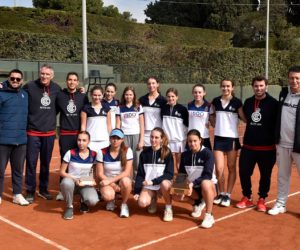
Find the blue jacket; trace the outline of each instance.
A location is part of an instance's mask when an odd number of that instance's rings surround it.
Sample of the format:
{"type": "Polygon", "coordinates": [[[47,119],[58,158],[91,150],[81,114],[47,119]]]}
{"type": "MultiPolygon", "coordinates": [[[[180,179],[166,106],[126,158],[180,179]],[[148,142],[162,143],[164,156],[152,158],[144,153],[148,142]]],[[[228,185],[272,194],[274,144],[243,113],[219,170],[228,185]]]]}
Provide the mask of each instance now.
{"type": "Polygon", "coordinates": [[[27,126],[28,106],[28,96],[27,92],[22,89],[16,90],[5,88],[0,89],[0,144],[11,145],[18,145],[27,143],[27,137],[26,130],[27,126]]]}

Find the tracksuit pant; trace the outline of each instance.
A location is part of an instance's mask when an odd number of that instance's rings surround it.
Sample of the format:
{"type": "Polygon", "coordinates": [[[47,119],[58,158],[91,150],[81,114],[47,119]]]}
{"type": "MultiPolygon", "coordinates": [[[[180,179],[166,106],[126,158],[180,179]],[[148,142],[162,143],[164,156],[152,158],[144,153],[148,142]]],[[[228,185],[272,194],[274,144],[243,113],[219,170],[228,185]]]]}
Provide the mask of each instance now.
{"type": "Polygon", "coordinates": [[[26,154],[26,144],[22,144],[24,145],[0,145],[0,197],[2,197],[2,195],[4,188],[4,178],[5,170],[7,166],[9,159],[11,167],[12,179],[13,194],[21,194],[22,192],[22,185],[23,175],[24,165],[26,154]]]}
{"type": "Polygon", "coordinates": [[[85,203],[86,205],[90,206],[94,206],[99,202],[99,198],[95,188],[90,186],[80,187],[76,186],[76,185],[73,179],[66,177],[61,181],[60,188],[63,196],[66,202],[67,207],[72,207],[73,205],[73,198],[74,194],[79,193],[81,196],[81,201],[85,203]]]}
{"type": "Polygon", "coordinates": [[[25,177],[26,189],[28,193],[34,193],[36,189],[36,174],[37,162],[40,154],[40,164],[39,187],[39,192],[43,192],[48,190],[49,175],[49,171],[50,163],[54,146],[55,136],[28,136],[27,148],[26,157],[26,175],[25,177]]]}
{"type": "Polygon", "coordinates": [[[285,205],[287,200],[290,186],[290,178],[291,174],[292,164],[294,162],[298,171],[299,176],[300,174],[300,153],[296,153],[292,152],[294,150],[290,148],[285,148],[279,145],[277,147],[277,162],[278,166],[277,189],[277,203],[284,205],[285,205]]]}
{"type": "Polygon", "coordinates": [[[252,177],[256,162],[258,166],[260,173],[259,190],[258,194],[260,198],[266,198],[270,189],[271,176],[273,167],[276,161],[276,150],[261,151],[255,150],[250,150],[243,147],[241,150],[239,161],[239,173],[242,190],[243,195],[251,199],[252,192],[251,175],[252,177]]]}

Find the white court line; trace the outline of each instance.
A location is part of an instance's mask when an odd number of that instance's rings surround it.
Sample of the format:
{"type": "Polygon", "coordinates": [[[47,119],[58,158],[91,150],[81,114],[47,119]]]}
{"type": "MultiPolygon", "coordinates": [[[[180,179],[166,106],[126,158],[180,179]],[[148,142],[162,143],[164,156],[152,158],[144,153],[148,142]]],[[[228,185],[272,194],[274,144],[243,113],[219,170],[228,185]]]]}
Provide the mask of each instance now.
{"type": "MultiPolygon", "coordinates": [[[[195,226],[186,229],[182,231],[177,232],[158,239],[157,240],[153,240],[146,243],[129,248],[128,250],[133,250],[138,249],[152,245],[170,238],[187,233],[191,231],[199,228],[199,226],[195,226]]],[[[233,213],[229,215],[216,219],[215,222],[219,222],[235,216],[245,213],[254,209],[256,208],[254,207],[246,209],[245,209],[241,211],[233,213]]],[[[288,197],[291,197],[300,194],[300,191],[298,191],[294,193],[288,195],[288,197]]],[[[268,204],[272,203],[276,201],[276,199],[272,200],[265,203],[268,204]]]]}
{"type": "Polygon", "coordinates": [[[47,238],[43,237],[43,236],[32,231],[24,227],[9,220],[1,216],[0,215],[0,220],[22,231],[48,244],[57,248],[58,249],[64,250],[68,250],[69,249],[47,238]]]}

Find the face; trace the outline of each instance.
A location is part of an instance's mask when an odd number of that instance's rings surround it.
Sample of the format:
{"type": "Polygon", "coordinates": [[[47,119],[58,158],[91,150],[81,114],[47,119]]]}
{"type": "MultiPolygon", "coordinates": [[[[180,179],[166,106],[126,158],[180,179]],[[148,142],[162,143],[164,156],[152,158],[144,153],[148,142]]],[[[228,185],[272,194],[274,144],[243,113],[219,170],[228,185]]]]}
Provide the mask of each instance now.
{"type": "Polygon", "coordinates": [[[178,99],[178,95],[177,97],[176,94],[172,92],[169,92],[166,97],[167,97],[168,104],[172,106],[176,105],[178,99]]]}
{"type": "Polygon", "coordinates": [[[222,80],[221,87],[222,95],[225,96],[231,96],[234,89],[234,88],[231,81],[224,80],[223,82],[222,80]]]}
{"type": "Polygon", "coordinates": [[[75,75],[69,75],[67,80],[66,81],[67,87],[70,92],[74,92],[78,86],[79,82],[77,76],[75,75]]]}
{"type": "Polygon", "coordinates": [[[194,152],[196,152],[200,150],[201,146],[201,140],[198,136],[194,135],[189,135],[187,139],[188,139],[188,145],[190,149],[194,152]]]}
{"type": "Polygon", "coordinates": [[[155,130],[153,132],[152,130],[150,137],[150,141],[152,148],[153,148],[157,149],[161,147],[162,141],[162,136],[160,132],[155,130]]]}
{"type": "Polygon", "coordinates": [[[53,78],[54,77],[54,73],[53,70],[45,67],[42,67],[40,71],[40,80],[42,84],[46,86],[50,84],[50,82],[53,78]]]}
{"type": "Polygon", "coordinates": [[[123,139],[122,139],[117,136],[111,136],[110,139],[111,147],[114,148],[119,148],[123,141],[123,139]]]}
{"type": "Polygon", "coordinates": [[[193,96],[195,101],[202,101],[206,93],[202,87],[197,86],[197,88],[196,86],[193,90],[193,96]]]}
{"type": "Polygon", "coordinates": [[[15,72],[11,73],[8,79],[9,82],[11,87],[14,89],[19,89],[21,86],[23,82],[23,81],[22,77],[20,73],[13,73],[15,72]]]}
{"type": "Polygon", "coordinates": [[[98,104],[102,101],[103,97],[103,93],[101,92],[102,91],[97,89],[93,91],[92,94],[92,103],[97,104],[98,104]]]}
{"type": "Polygon", "coordinates": [[[158,91],[159,85],[159,84],[154,78],[150,78],[147,82],[147,86],[149,93],[153,93],[158,91]]]}
{"type": "Polygon", "coordinates": [[[292,93],[299,93],[300,91],[300,73],[296,72],[290,72],[288,77],[288,81],[290,89],[292,93]]]}
{"type": "Polygon", "coordinates": [[[134,94],[133,91],[129,90],[127,91],[126,91],[124,95],[124,100],[125,98],[126,103],[132,103],[134,98],[134,94]]]}
{"type": "Polygon", "coordinates": [[[77,140],[77,144],[79,149],[82,150],[86,149],[87,148],[90,141],[88,135],[84,134],[79,134],[77,140]]]}
{"type": "Polygon", "coordinates": [[[108,86],[105,91],[105,98],[109,101],[111,101],[114,97],[116,95],[116,91],[114,87],[112,86],[108,86]]]}
{"type": "Polygon", "coordinates": [[[260,81],[254,81],[252,88],[253,88],[254,93],[257,98],[261,98],[265,96],[267,88],[267,86],[264,80],[260,81]]]}

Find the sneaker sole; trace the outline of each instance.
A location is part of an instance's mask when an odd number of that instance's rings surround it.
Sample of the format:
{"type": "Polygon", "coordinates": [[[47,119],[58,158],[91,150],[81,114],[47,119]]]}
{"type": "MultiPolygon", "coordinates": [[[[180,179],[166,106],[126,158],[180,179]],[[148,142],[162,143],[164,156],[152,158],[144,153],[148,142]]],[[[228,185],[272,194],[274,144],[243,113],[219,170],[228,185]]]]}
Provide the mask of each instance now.
{"type": "Polygon", "coordinates": [[[201,228],[207,229],[212,228],[215,222],[214,221],[210,227],[204,226],[201,224],[201,228]]]}
{"type": "Polygon", "coordinates": [[[286,213],[287,210],[286,209],[283,211],[281,211],[275,214],[269,213],[270,209],[268,212],[268,214],[273,216],[281,214],[286,213]]]}
{"type": "Polygon", "coordinates": [[[22,204],[15,201],[13,201],[13,203],[21,206],[27,206],[31,204],[29,201],[28,202],[27,200],[28,204],[22,204]]]}
{"type": "Polygon", "coordinates": [[[266,212],[267,210],[268,209],[263,209],[259,208],[261,209],[257,208],[257,211],[260,212],[266,212]]]}
{"type": "Polygon", "coordinates": [[[73,219],[73,215],[72,217],[62,217],[66,220],[72,220],[73,219]]]}

